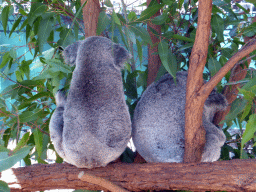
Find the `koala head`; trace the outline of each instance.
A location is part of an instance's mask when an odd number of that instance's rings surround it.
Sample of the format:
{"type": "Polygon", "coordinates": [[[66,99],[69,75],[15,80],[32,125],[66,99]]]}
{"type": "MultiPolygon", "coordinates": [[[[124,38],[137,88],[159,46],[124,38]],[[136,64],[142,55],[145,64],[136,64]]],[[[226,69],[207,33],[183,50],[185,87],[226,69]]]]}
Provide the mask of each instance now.
{"type": "Polygon", "coordinates": [[[63,53],[62,53],[64,57],[65,61],[65,63],[70,64],[68,65],[74,66],[76,64],[76,60],[78,49],[81,43],[81,41],[77,41],[75,42],[64,49],[63,53]]]}
{"type": "Polygon", "coordinates": [[[95,68],[96,67],[103,67],[106,62],[111,63],[115,65],[114,67],[119,69],[122,68],[125,62],[130,56],[129,52],[122,46],[113,42],[109,39],[104,37],[96,36],[91,36],[93,37],[89,37],[84,40],[76,42],[70,45],[65,49],[63,53],[65,60],[65,62],[71,65],[75,65],[85,63],[93,63],[95,68]]]}

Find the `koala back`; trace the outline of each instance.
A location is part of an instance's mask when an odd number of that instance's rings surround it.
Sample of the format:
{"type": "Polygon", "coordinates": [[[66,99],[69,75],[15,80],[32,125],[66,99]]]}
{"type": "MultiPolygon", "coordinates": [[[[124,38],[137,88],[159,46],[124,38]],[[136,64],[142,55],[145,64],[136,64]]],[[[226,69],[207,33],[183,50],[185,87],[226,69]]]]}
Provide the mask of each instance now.
{"type": "MultiPolygon", "coordinates": [[[[170,74],[166,74],[157,82],[152,83],[145,91],[142,96],[135,109],[132,125],[133,129],[132,136],[135,146],[137,150],[147,162],[182,162],[183,159],[184,149],[185,108],[187,72],[178,72],[176,76],[176,84],[170,74]]],[[[212,102],[211,104],[206,106],[204,110],[203,123],[207,133],[206,138],[208,145],[206,145],[208,153],[204,156],[210,156],[210,149],[215,149],[214,152],[219,151],[225,140],[225,134],[212,123],[212,117],[221,107],[216,107],[216,103],[212,102]],[[210,139],[215,135],[214,140],[210,141],[210,139]],[[210,146],[209,143],[215,143],[210,146]],[[215,107],[207,107],[211,105],[215,107]],[[206,109],[208,110],[206,114],[206,109]]],[[[216,93],[214,98],[221,97],[223,102],[222,102],[217,99],[220,105],[226,105],[226,99],[220,94],[216,93]]],[[[214,101],[214,99],[207,99],[209,100],[214,101]]],[[[213,158],[211,159],[207,161],[211,161],[213,158]]],[[[208,104],[209,101],[205,102],[208,104]]]]}
{"type": "MultiPolygon", "coordinates": [[[[120,45],[114,43],[109,39],[102,37],[91,37],[79,42],[75,63],[75,67],[72,78],[63,116],[64,121],[63,134],[63,145],[66,156],[66,160],[70,163],[80,167],[92,168],[106,165],[120,156],[125,149],[131,136],[131,122],[128,109],[126,104],[123,90],[123,86],[121,74],[121,69],[125,62],[130,56],[127,50],[120,45]]],[[[72,58],[65,58],[66,62],[72,60],[72,58]]],[[[63,54],[68,57],[74,54],[63,54]]],[[[70,50],[70,46],[65,49],[70,50]]]]}

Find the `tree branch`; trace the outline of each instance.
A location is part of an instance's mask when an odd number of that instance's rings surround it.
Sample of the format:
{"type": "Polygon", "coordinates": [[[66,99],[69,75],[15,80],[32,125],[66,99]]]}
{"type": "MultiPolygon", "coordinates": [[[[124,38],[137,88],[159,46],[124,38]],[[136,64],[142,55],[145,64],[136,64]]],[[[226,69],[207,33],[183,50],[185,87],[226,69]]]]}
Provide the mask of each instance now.
{"type": "MultiPolygon", "coordinates": [[[[213,163],[193,163],[189,164],[175,163],[166,163],[124,164],[119,164],[121,163],[111,164],[103,168],[87,169],[80,169],[65,163],[64,164],[34,165],[27,167],[12,169],[13,175],[18,179],[7,182],[12,190],[17,189],[14,184],[21,186],[19,191],[40,191],[54,189],[76,189],[99,190],[103,190],[103,187],[82,181],[77,177],[82,170],[86,174],[93,175],[107,180],[130,191],[155,190],[166,190],[219,191],[256,191],[256,186],[255,182],[256,178],[256,160],[249,159],[249,160],[218,161],[213,163]]],[[[5,181],[8,179],[3,171],[1,179],[5,181]]]]}
{"type": "Polygon", "coordinates": [[[212,0],[205,1],[203,0],[199,0],[198,17],[198,24],[197,28],[195,41],[190,58],[188,74],[187,82],[186,95],[185,128],[185,149],[183,162],[200,162],[201,158],[204,147],[205,141],[205,131],[202,125],[202,116],[204,103],[208,95],[202,95],[198,93],[201,88],[203,84],[203,72],[207,57],[209,41],[210,29],[212,4],[212,0]]]}
{"type": "Polygon", "coordinates": [[[243,58],[247,56],[256,49],[256,39],[254,39],[250,41],[235,54],[231,57],[225,65],[208,81],[201,89],[201,94],[208,94],[208,96],[213,89],[221,80],[227,73],[229,71],[235,66],[235,64],[243,58]]]}
{"type": "MultiPolygon", "coordinates": [[[[151,32],[150,28],[154,29],[160,36],[161,32],[161,25],[156,25],[151,22],[151,20],[147,23],[147,29],[151,38],[153,46],[149,45],[148,46],[148,70],[147,85],[149,85],[155,81],[155,79],[157,76],[158,71],[161,65],[161,61],[159,55],[154,53],[158,52],[158,48],[157,46],[160,41],[160,40],[156,35],[151,32]]],[[[156,14],[151,17],[151,19],[158,16],[160,15],[160,11],[159,10],[156,14]]],[[[147,6],[150,4],[151,0],[147,0],[147,6]]],[[[158,4],[160,1],[161,0],[157,0],[158,4]]]]}

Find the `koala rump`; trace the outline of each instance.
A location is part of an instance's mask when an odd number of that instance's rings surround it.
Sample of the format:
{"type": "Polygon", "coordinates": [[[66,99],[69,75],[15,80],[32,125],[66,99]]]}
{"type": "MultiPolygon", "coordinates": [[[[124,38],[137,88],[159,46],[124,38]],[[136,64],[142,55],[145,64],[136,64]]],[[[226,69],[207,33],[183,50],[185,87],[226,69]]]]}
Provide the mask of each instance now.
{"type": "Polygon", "coordinates": [[[121,46],[104,37],[89,37],[82,41],[77,41],[66,48],[63,53],[65,61],[69,64],[75,66],[67,98],[60,90],[56,95],[56,102],[57,106],[50,120],[50,135],[56,150],[60,156],[70,163],[78,167],[90,168],[104,166],[119,157],[125,149],[131,136],[131,122],[123,91],[123,86],[121,74],[121,70],[125,62],[130,56],[127,50],[121,46]]]}
{"type": "MultiPolygon", "coordinates": [[[[146,89],[136,107],[135,110],[132,123],[133,130],[132,131],[132,137],[136,148],[139,154],[148,162],[183,162],[184,146],[185,111],[185,105],[187,72],[177,72],[177,85],[175,84],[171,75],[169,74],[164,75],[158,82],[152,84],[146,89]]],[[[218,93],[214,90],[207,99],[204,106],[203,120],[203,124],[206,131],[206,143],[202,157],[202,162],[210,162],[218,160],[220,156],[220,152],[226,138],[222,130],[212,123],[214,115],[217,111],[225,109],[227,102],[224,96],[218,93]]]]}

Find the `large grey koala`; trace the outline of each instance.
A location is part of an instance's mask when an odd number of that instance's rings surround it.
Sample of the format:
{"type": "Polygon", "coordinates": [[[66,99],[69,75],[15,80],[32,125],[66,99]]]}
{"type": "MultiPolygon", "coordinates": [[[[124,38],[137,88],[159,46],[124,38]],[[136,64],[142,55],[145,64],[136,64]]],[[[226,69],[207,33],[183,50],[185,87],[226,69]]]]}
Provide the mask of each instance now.
{"type": "MultiPolygon", "coordinates": [[[[152,84],[146,89],[136,107],[134,114],[132,126],[133,126],[132,137],[136,148],[140,155],[148,162],[183,162],[184,146],[185,109],[186,86],[187,72],[177,72],[177,84],[176,86],[171,75],[169,74],[164,75],[158,82],[152,84]]],[[[210,162],[218,160],[220,156],[220,152],[226,138],[222,130],[212,123],[214,115],[217,111],[225,109],[227,102],[224,96],[218,93],[214,89],[204,104],[203,123],[206,133],[206,143],[202,157],[202,162],[210,162]]]]}
{"type": "Polygon", "coordinates": [[[66,48],[63,53],[66,63],[71,65],[75,65],[70,87],[68,94],[66,98],[64,93],[59,91],[56,95],[56,102],[57,106],[50,120],[50,134],[56,150],[60,156],[70,163],[80,168],[90,168],[104,166],[119,157],[125,149],[131,136],[131,122],[128,108],[125,101],[121,72],[124,63],[130,56],[127,50],[121,46],[104,37],[90,37],[84,40],[76,42],[66,48]]]}

